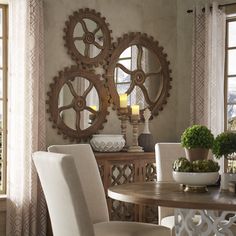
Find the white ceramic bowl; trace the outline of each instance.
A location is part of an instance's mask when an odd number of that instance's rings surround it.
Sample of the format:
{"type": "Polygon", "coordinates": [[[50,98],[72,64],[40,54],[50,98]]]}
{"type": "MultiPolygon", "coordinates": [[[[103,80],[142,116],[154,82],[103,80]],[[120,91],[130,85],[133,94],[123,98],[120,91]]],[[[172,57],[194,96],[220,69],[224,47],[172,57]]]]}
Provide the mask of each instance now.
{"type": "Polygon", "coordinates": [[[172,174],[173,174],[173,178],[177,183],[192,186],[204,186],[214,184],[216,183],[219,177],[219,173],[217,172],[179,172],[173,171],[172,174]]]}
{"type": "Polygon", "coordinates": [[[121,151],[125,144],[125,139],[124,141],[123,135],[105,134],[100,134],[96,135],[93,135],[91,141],[90,139],[90,143],[94,151],[101,152],[117,152],[121,151]]]}

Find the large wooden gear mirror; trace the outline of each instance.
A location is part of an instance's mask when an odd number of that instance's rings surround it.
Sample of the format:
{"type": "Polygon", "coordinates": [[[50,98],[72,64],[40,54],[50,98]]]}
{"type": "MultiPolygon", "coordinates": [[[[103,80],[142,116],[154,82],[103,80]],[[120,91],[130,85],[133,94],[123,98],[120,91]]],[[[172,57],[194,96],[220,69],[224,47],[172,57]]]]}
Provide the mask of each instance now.
{"type": "Polygon", "coordinates": [[[128,105],[138,104],[142,110],[149,108],[153,115],[157,115],[159,111],[163,109],[163,105],[167,103],[167,97],[169,96],[170,82],[170,74],[169,63],[167,60],[167,55],[163,53],[163,48],[158,45],[159,44],[145,34],[137,33],[125,34],[122,38],[118,38],[118,42],[113,44],[113,52],[109,62],[106,77],[110,93],[114,104],[117,109],[119,106],[119,94],[128,93],[128,105]]]}

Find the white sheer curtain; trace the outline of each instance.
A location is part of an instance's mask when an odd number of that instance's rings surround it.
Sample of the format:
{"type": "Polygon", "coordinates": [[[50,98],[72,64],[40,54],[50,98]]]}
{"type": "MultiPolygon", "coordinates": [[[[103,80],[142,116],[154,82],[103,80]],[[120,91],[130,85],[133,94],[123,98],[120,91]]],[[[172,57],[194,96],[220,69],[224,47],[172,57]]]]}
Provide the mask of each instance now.
{"type": "Polygon", "coordinates": [[[43,27],[42,0],[10,0],[9,3],[9,48],[9,112],[8,149],[8,172],[7,195],[7,236],[46,236],[46,205],[32,160],[32,153],[37,150],[41,150],[45,148],[45,114],[43,56],[43,27]]]}
{"type": "Polygon", "coordinates": [[[217,2],[213,2],[212,8],[208,5],[205,6],[205,12],[202,11],[202,6],[194,10],[194,24],[193,47],[193,58],[191,98],[191,124],[202,124],[208,126],[212,131],[215,136],[224,130],[224,82],[225,36],[225,23],[226,19],[224,10],[218,8],[217,2]]]}

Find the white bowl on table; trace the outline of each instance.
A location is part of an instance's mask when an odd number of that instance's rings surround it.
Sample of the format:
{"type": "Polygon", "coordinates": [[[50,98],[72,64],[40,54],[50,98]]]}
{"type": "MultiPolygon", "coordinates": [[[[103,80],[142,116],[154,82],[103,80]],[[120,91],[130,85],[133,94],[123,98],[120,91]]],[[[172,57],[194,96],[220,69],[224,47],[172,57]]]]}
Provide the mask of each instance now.
{"type": "Polygon", "coordinates": [[[125,144],[125,139],[124,141],[123,135],[117,134],[100,134],[96,135],[93,135],[91,141],[90,139],[90,143],[94,151],[101,152],[117,152],[121,151],[125,144]]]}
{"type": "Polygon", "coordinates": [[[207,191],[206,185],[212,185],[216,183],[219,177],[219,173],[217,172],[179,172],[173,171],[172,173],[174,181],[180,184],[186,185],[188,187],[184,190],[186,191],[193,192],[203,192],[207,191]],[[197,191],[192,191],[195,190],[197,191]]]}

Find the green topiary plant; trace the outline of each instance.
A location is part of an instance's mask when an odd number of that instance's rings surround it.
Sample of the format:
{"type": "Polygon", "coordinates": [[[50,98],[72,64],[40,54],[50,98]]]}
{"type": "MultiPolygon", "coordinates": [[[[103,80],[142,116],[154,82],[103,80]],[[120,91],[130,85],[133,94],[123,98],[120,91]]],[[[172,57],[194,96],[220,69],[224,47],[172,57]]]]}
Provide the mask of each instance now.
{"type": "Polygon", "coordinates": [[[214,137],[210,130],[207,127],[199,125],[193,125],[185,130],[181,137],[181,142],[182,146],[188,149],[195,148],[200,148],[211,149],[213,145],[214,139],[214,137]]]}
{"type": "Polygon", "coordinates": [[[229,155],[235,152],[236,152],[236,133],[230,132],[224,132],[220,134],[219,134],[214,141],[213,147],[212,151],[214,155],[215,155],[217,159],[221,158],[221,156],[225,155],[227,158],[227,155],[229,155]]]}

